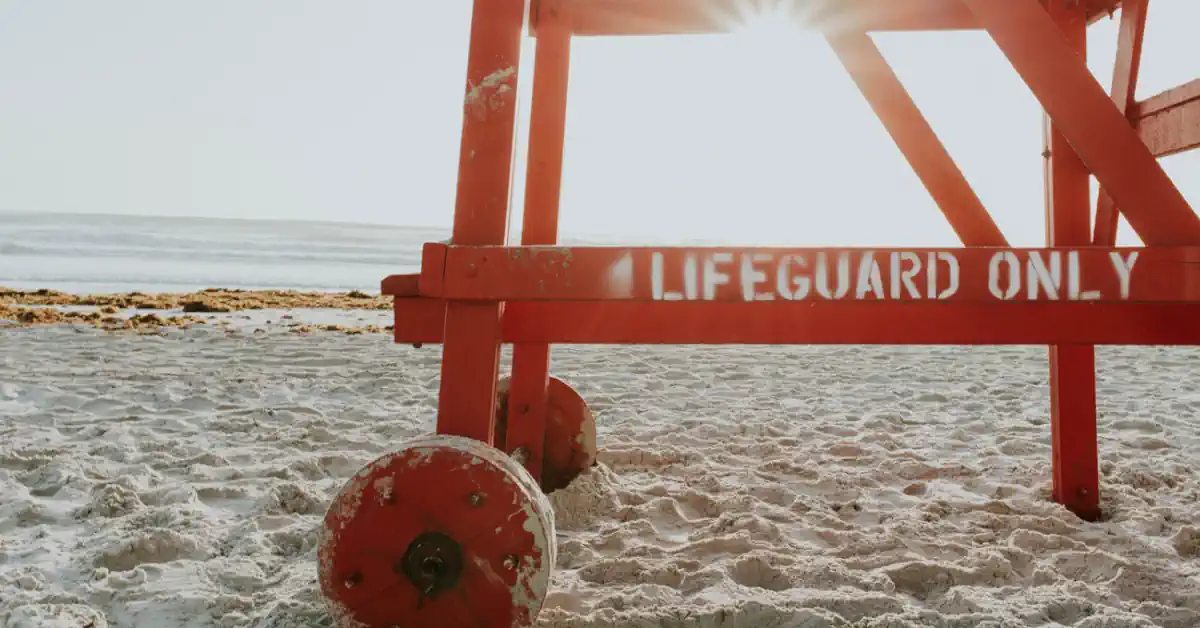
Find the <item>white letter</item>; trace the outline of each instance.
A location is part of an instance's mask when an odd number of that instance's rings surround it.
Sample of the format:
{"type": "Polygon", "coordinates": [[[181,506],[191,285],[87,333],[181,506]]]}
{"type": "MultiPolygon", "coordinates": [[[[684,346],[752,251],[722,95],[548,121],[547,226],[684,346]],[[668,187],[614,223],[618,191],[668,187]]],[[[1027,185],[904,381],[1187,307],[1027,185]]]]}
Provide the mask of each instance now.
{"type": "Polygon", "coordinates": [[[856,299],[862,299],[868,291],[872,292],[876,299],[884,299],[881,275],[881,270],[873,256],[873,252],[868,251],[863,255],[859,266],[856,284],[856,299]]]}
{"type": "Polygon", "coordinates": [[[651,279],[652,291],[652,298],[655,300],[678,301],[683,299],[683,295],[675,291],[665,291],[665,264],[663,252],[654,252],[652,255],[652,275],[651,279]]]}
{"type": "Polygon", "coordinates": [[[754,263],[771,261],[772,255],[763,253],[758,253],[751,255],[743,254],[741,260],[741,267],[740,280],[744,301],[764,301],[773,300],[775,295],[769,292],[759,293],[756,288],[759,283],[766,280],[766,274],[756,267],[754,263]]]}
{"type": "Polygon", "coordinates": [[[660,252],[653,252],[651,259],[652,266],[651,270],[652,274],[651,280],[652,296],[652,300],[664,300],[664,255],[660,252]]]}
{"type": "Polygon", "coordinates": [[[839,299],[844,297],[849,288],[850,261],[848,252],[842,252],[838,253],[838,264],[837,268],[838,274],[836,291],[831,293],[829,286],[829,270],[827,262],[827,255],[824,251],[817,254],[816,285],[818,294],[828,299],[839,299]]]}
{"type": "Polygon", "coordinates": [[[1061,255],[1059,251],[1049,251],[1051,267],[1047,268],[1046,263],[1036,251],[1031,251],[1027,260],[1028,299],[1034,300],[1038,297],[1039,287],[1045,290],[1048,299],[1055,300],[1059,299],[1058,292],[1061,285],[1061,255]]]}
{"type": "Polygon", "coordinates": [[[988,273],[988,284],[990,293],[998,299],[1009,300],[1016,296],[1020,287],[1020,263],[1014,252],[1008,251],[995,253],[989,262],[988,273]],[[1005,291],[1001,292],[999,284],[1001,260],[1008,264],[1008,283],[1005,291]]]}
{"type": "Polygon", "coordinates": [[[892,252],[890,258],[890,271],[891,281],[890,290],[892,299],[900,299],[902,287],[907,289],[909,297],[916,300],[921,298],[913,279],[920,271],[921,267],[920,258],[913,252],[892,252]],[[901,260],[910,261],[912,266],[901,273],[901,260]]]}
{"type": "Polygon", "coordinates": [[[927,295],[929,299],[937,299],[937,254],[930,251],[927,255],[927,295]]]}
{"type": "Polygon", "coordinates": [[[1068,286],[1068,298],[1074,300],[1095,300],[1100,298],[1100,292],[1095,290],[1081,291],[1081,271],[1079,253],[1078,251],[1070,251],[1068,254],[1068,268],[1067,272],[1068,286]]]}
{"type": "Polygon", "coordinates": [[[1132,270],[1139,254],[1139,251],[1131,251],[1127,259],[1122,259],[1121,253],[1113,250],[1110,254],[1110,259],[1120,281],[1120,293],[1121,299],[1128,299],[1130,292],[1130,278],[1132,270]]]}
{"type": "MultiPolygon", "coordinates": [[[[940,252],[936,254],[938,259],[946,262],[949,268],[949,278],[947,288],[937,295],[937,299],[942,300],[947,299],[955,294],[959,287],[959,282],[960,270],[959,263],[954,255],[949,252],[940,252]]],[[[929,291],[933,292],[933,285],[929,291]]]]}
{"type": "Polygon", "coordinates": [[[697,300],[698,267],[696,259],[694,255],[689,254],[685,256],[683,273],[685,298],[688,300],[697,300]]]}
{"type": "Polygon", "coordinates": [[[730,277],[717,269],[717,263],[728,263],[733,261],[733,254],[726,252],[718,252],[712,254],[706,258],[704,262],[703,282],[704,300],[714,300],[716,296],[716,290],[718,286],[727,284],[730,277]]]}
{"type": "Polygon", "coordinates": [[[811,287],[811,281],[808,276],[800,275],[793,276],[790,272],[790,267],[793,261],[804,271],[807,267],[806,259],[801,255],[792,255],[788,254],[781,257],[777,268],[776,287],[779,294],[786,300],[799,300],[807,297],[811,287]]]}

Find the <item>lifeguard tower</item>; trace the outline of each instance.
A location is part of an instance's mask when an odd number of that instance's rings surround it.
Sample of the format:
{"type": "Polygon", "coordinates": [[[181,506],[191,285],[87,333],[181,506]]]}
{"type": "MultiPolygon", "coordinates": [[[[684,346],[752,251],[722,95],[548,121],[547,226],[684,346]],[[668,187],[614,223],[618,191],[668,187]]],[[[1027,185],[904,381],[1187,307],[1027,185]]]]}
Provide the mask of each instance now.
{"type": "MultiPolygon", "coordinates": [[[[474,0],[453,240],[425,245],[420,274],[387,277],[382,291],[394,297],[396,343],[443,343],[437,434],[404,445],[366,467],[348,482],[327,512],[319,553],[319,584],[339,625],[417,628],[531,626],[540,610],[555,559],[553,516],[544,493],[560,488],[595,461],[595,426],[583,398],[549,372],[551,343],[635,344],[1028,344],[1049,346],[1054,499],[1087,521],[1100,517],[1094,345],[1200,344],[1200,220],[1156,159],[1200,146],[1200,79],[1139,102],[1135,98],[1148,0],[809,0],[793,3],[831,46],[963,243],[960,249],[780,249],[556,246],[571,40],[575,37],[709,33],[730,29],[746,0],[474,0]],[[870,32],[981,29],[988,33],[1045,109],[1046,246],[1038,249],[1012,248],[871,40],[870,32]],[[519,62],[521,41],[528,34],[537,38],[526,190],[520,246],[507,246],[518,80],[529,80],[519,62]],[[1120,9],[1120,35],[1111,93],[1106,93],[1085,66],[1087,25],[1120,9]],[[1124,216],[1145,247],[1115,248],[1118,215],[1124,216]],[[501,344],[513,344],[512,376],[499,377],[501,344]],[[1088,177],[1095,176],[1102,190],[1093,216],[1088,177]]],[[[1200,63],[1200,43],[1180,54],[1200,63]]]]}

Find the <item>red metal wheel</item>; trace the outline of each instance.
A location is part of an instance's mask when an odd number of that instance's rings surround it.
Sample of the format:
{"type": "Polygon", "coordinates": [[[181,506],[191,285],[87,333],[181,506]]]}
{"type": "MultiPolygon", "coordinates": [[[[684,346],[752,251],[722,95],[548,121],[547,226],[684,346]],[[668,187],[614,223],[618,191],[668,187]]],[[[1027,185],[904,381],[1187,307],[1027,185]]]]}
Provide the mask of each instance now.
{"type": "Polygon", "coordinates": [[[340,491],[326,513],[318,550],[319,584],[337,626],[343,628],[400,627],[407,628],[444,628],[450,626],[508,628],[532,626],[546,594],[556,551],[552,508],[530,475],[510,457],[477,441],[453,436],[429,436],[408,443],[398,451],[381,457],[359,471],[340,491]]]}
{"type": "MultiPolygon", "coordinates": [[[[597,453],[597,437],[594,416],[581,396],[565,382],[551,376],[548,383],[547,411],[540,485],[545,494],[565,487],[580,474],[595,464],[597,453]]],[[[497,410],[494,439],[497,448],[507,452],[506,441],[508,406],[509,377],[504,377],[497,384],[497,410]]]]}

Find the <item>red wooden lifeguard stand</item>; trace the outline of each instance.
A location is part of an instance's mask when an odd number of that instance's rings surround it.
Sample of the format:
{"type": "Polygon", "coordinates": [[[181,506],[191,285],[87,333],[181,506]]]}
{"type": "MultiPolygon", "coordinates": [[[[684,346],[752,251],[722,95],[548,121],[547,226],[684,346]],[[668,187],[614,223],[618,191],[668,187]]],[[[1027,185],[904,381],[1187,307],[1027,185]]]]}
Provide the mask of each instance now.
{"type": "Polygon", "coordinates": [[[556,247],[570,46],[572,36],[681,34],[727,31],[743,3],[736,0],[474,0],[456,208],[451,244],[426,244],[420,275],[391,276],[382,285],[395,299],[396,343],[444,343],[437,434],[373,462],[350,481],[329,510],[320,549],[320,581],[333,612],[343,626],[529,626],[539,612],[555,556],[553,519],[543,493],[561,487],[594,460],[594,426],[585,404],[568,385],[548,376],[550,343],[797,344],[1049,344],[1054,499],[1086,520],[1100,516],[1094,350],[1096,344],[1200,344],[1200,221],[1156,159],[1200,146],[1200,79],[1141,102],[1134,100],[1148,0],[810,0],[802,4],[811,27],[822,32],[961,240],[964,248],[884,250],[556,247]],[[871,31],[985,29],[1038,99],[1047,114],[1045,161],[1047,249],[1009,249],[1007,241],[866,33],[871,31]],[[507,246],[520,43],[528,28],[537,39],[522,246],[507,246]],[[1111,93],[1107,95],[1085,66],[1087,24],[1121,10],[1119,44],[1111,93]],[[1145,248],[1114,248],[1119,212],[1145,243],[1145,248]],[[500,344],[513,343],[512,382],[498,379],[500,344]],[[1089,196],[1089,175],[1102,186],[1093,224],[1089,196]]]}

